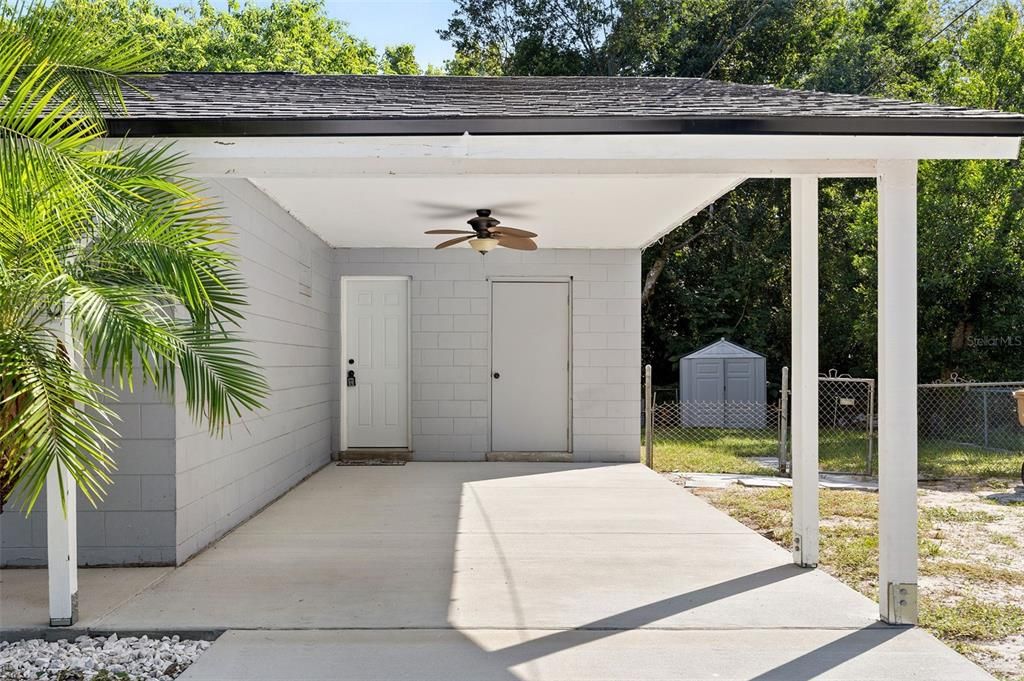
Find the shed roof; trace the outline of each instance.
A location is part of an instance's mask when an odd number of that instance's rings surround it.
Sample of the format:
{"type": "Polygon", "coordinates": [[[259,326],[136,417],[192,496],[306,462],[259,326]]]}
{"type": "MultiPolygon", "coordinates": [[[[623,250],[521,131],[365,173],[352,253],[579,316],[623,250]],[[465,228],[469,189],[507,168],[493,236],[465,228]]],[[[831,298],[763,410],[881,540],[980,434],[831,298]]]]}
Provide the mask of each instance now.
{"type": "Polygon", "coordinates": [[[726,358],[764,358],[764,355],[748,349],[722,338],[722,339],[693,352],[680,358],[681,360],[692,359],[717,358],[721,359],[726,358]]]}
{"type": "Polygon", "coordinates": [[[695,78],[575,77],[480,77],[305,75],[286,73],[176,73],[136,75],[131,80],[150,96],[127,92],[128,114],[110,116],[111,132],[116,135],[152,135],[175,134],[336,135],[576,133],[683,133],[971,135],[1021,136],[1024,132],[1024,115],[813,91],[787,90],[765,85],[745,85],[695,78]]]}

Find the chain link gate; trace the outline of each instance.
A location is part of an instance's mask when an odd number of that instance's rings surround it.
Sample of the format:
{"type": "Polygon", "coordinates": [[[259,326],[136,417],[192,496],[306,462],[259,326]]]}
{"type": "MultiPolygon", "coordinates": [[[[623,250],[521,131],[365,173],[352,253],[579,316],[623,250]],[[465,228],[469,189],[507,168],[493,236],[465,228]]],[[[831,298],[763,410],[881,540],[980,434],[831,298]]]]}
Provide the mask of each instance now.
{"type": "Polygon", "coordinates": [[[871,475],[875,469],[874,453],[875,445],[875,379],[857,378],[831,370],[827,373],[819,375],[819,463],[822,471],[871,475]]]}
{"type": "MultiPolygon", "coordinates": [[[[869,475],[874,474],[875,466],[876,393],[874,379],[857,378],[832,370],[819,375],[819,403],[818,407],[819,445],[819,468],[824,472],[869,475]]],[[[788,473],[791,454],[789,444],[789,398],[782,403],[782,426],[780,430],[779,457],[779,471],[783,474],[788,473]]],[[[788,397],[788,368],[783,368],[783,395],[788,397]]]]}

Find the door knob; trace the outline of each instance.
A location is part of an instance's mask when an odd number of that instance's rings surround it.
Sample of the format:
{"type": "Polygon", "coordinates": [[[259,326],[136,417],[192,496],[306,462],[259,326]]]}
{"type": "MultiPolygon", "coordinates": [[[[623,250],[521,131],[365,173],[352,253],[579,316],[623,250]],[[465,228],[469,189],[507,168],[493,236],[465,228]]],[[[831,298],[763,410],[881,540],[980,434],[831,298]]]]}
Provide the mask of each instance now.
{"type": "Polygon", "coordinates": [[[495,379],[499,379],[500,377],[500,373],[496,372],[493,373],[493,378],[495,379]]]}

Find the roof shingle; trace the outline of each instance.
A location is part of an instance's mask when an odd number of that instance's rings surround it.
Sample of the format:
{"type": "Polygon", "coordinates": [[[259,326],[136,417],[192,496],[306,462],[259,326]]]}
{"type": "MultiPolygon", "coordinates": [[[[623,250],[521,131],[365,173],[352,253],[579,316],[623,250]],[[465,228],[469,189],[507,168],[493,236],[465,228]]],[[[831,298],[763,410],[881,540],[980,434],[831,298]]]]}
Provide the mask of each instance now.
{"type": "Polygon", "coordinates": [[[309,122],[291,127],[299,134],[375,134],[392,134],[467,130],[473,132],[558,132],[575,130],[595,132],[633,131],[624,122],[646,123],[637,132],[770,132],[914,134],[965,134],[1024,135],[1024,115],[883,99],[686,78],[569,77],[509,77],[491,78],[412,76],[305,75],[284,73],[167,73],[132,78],[151,98],[127,92],[128,114],[111,117],[112,130],[124,134],[157,134],[161,131],[184,134],[222,133],[236,128],[241,134],[271,134],[270,128],[289,129],[269,122],[309,122]]]}

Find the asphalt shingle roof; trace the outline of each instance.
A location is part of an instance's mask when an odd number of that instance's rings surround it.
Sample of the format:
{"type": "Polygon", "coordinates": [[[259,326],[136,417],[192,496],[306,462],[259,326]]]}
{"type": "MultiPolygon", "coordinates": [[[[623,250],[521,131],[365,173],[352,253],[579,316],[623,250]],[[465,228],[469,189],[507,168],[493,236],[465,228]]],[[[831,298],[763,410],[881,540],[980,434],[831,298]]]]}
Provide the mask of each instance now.
{"type": "Polygon", "coordinates": [[[448,132],[707,132],[879,134],[965,134],[1024,135],[1024,115],[883,99],[686,78],[571,77],[512,77],[492,78],[408,76],[301,75],[285,73],[169,73],[132,79],[152,98],[128,92],[128,114],[112,117],[112,132],[124,134],[214,134],[235,131],[244,134],[386,134],[448,132]]]}

